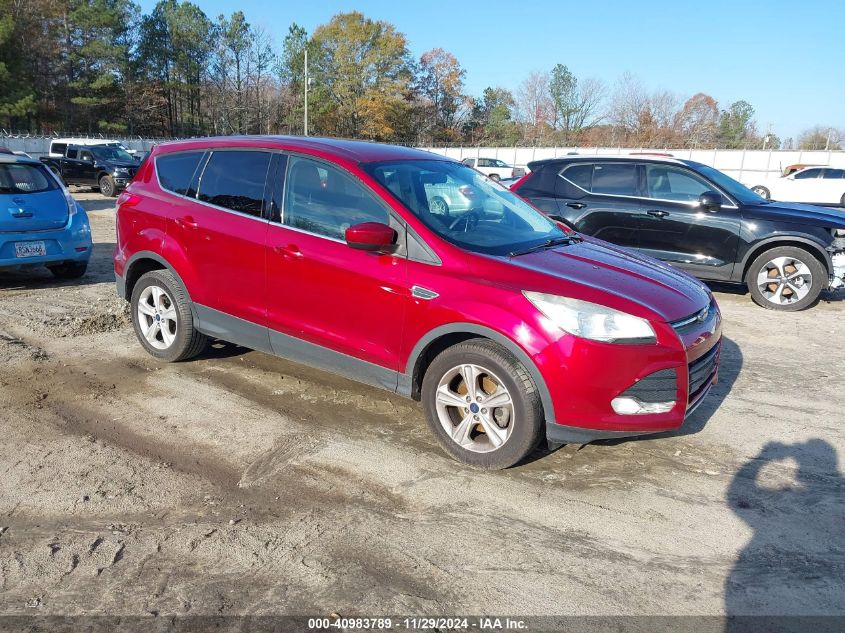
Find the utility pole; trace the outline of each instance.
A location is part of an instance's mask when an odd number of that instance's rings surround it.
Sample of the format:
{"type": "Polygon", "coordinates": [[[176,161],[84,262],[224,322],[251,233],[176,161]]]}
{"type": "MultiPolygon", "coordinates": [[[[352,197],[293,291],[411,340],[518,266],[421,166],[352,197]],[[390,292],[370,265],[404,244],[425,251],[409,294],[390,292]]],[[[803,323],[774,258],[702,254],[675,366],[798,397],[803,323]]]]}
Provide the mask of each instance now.
{"type": "Polygon", "coordinates": [[[309,85],[308,68],[308,56],[307,45],[304,50],[305,57],[304,66],[305,81],[304,82],[304,136],[308,136],[308,89],[309,85]]]}
{"type": "Polygon", "coordinates": [[[832,128],[828,128],[827,138],[826,140],[825,151],[829,151],[830,145],[830,140],[831,136],[832,128]]]}

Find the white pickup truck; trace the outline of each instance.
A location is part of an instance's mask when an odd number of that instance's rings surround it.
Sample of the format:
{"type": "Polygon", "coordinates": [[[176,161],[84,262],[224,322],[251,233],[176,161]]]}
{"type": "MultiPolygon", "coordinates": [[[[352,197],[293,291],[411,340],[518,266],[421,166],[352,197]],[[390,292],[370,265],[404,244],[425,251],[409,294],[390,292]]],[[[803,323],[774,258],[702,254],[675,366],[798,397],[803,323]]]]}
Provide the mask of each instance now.
{"type": "Polygon", "coordinates": [[[464,165],[475,168],[478,171],[486,175],[493,180],[498,181],[502,179],[517,178],[523,176],[525,172],[524,168],[514,167],[509,165],[499,159],[478,157],[479,158],[466,158],[461,161],[464,165]]]}

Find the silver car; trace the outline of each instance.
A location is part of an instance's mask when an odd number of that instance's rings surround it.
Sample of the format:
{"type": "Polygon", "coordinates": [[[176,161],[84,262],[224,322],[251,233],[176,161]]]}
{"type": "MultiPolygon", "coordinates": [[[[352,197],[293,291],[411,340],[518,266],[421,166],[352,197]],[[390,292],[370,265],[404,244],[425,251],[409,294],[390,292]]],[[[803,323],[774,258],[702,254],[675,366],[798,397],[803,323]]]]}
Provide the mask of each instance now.
{"type": "Polygon", "coordinates": [[[425,183],[424,186],[429,206],[429,210],[436,215],[448,216],[463,213],[473,208],[473,200],[475,196],[475,190],[470,185],[460,185],[450,182],[442,183],[425,183]]]}

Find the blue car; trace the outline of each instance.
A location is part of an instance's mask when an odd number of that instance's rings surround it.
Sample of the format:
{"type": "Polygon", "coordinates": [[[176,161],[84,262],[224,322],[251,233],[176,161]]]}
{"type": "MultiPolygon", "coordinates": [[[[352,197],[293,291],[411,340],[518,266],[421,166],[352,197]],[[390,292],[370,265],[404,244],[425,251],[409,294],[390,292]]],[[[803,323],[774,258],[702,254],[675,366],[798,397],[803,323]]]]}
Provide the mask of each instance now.
{"type": "Polygon", "coordinates": [[[59,279],[79,278],[85,273],[92,250],[91,232],[88,216],[82,207],[76,203],[64,185],[39,161],[0,151],[0,270],[45,266],[59,279]]]}

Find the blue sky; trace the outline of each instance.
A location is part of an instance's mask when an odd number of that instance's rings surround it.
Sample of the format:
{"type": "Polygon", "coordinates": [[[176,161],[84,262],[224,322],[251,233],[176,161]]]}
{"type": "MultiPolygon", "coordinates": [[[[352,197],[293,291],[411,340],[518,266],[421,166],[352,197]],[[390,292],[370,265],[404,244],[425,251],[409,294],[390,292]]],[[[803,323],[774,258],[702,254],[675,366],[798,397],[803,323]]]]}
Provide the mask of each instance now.
{"type": "MultiPolygon", "coordinates": [[[[533,70],[549,71],[556,63],[564,63],[579,77],[598,77],[612,87],[619,75],[628,70],[640,78],[648,90],[670,90],[684,99],[701,90],[715,97],[722,107],[742,98],[754,105],[759,128],[764,132],[770,124],[780,138],[794,137],[807,127],[818,124],[845,128],[845,3],[840,0],[791,2],[780,0],[761,1],[607,0],[602,1],[536,0],[423,0],[289,1],[256,0],[240,3],[221,0],[194,0],[210,18],[242,9],[250,23],[263,26],[273,34],[278,48],[292,21],[304,26],[310,33],[337,12],[357,10],[374,19],[388,20],[407,36],[414,56],[438,46],[454,53],[466,71],[466,89],[471,94],[480,94],[487,85],[499,85],[513,90],[533,70]]],[[[141,7],[148,12],[156,2],[141,0],[141,7]]]]}

